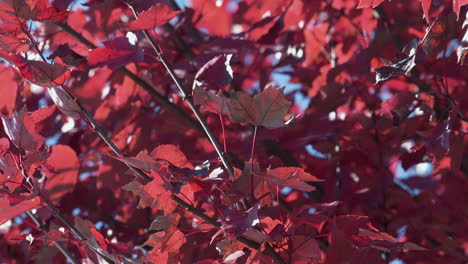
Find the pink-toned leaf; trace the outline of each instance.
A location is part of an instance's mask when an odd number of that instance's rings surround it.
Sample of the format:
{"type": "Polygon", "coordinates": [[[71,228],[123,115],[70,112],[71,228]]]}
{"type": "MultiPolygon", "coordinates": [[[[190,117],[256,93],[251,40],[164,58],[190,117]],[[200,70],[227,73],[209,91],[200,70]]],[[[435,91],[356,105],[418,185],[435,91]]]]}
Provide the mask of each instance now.
{"type": "Polygon", "coordinates": [[[129,30],[141,30],[152,29],[163,25],[176,16],[182,11],[173,11],[169,6],[162,4],[158,3],[147,10],[141,13],[137,19],[129,23],[129,30]]]}
{"type": "Polygon", "coordinates": [[[193,169],[194,167],[187,159],[187,158],[183,152],[177,147],[173,145],[161,145],[157,147],[151,152],[150,156],[157,160],[164,160],[169,162],[175,166],[182,168],[186,168],[193,169]]]}
{"type": "Polygon", "coordinates": [[[11,207],[7,197],[3,197],[1,198],[0,199],[0,225],[3,224],[16,216],[31,210],[34,209],[38,208],[41,206],[41,202],[39,197],[35,197],[29,200],[26,200],[17,204],[11,207]]]}
{"type": "Polygon", "coordinates": [[[58,201],[66,194],[72,192],[78,180],[78,172],[80,164],[75,151],[68,146],[64,145],[54,145],[51,154],[47,160],[45,167],[48,169],[45,172],[47,180],[45,184],[44,188],[50,200],[54,201],[58,201]]]}
{"type": "Polygon", "coordinates": [[[134,181],[124,186],[123,189],[130,191],[136,195],[140,195],[140,201],[137,208],[144,208],[148,207],[163,210],[168,213],[173,211],[176,206],[171,197],[172,193],[172,186],[171,186],[157,175],[156,175],[155,179],[149,183],[145,185],[140,184],[134,181]]]}
{"type": "Polygon", "coordinates": [[[35,124],[34,120],[29,113],[27,113],[25,107],[19,112],[13,113],[11,120],[4,116],[1,117],[2,119],[4,129],[6,133],[15,146],[22,150],[30,151],[38,149],[44,142],[46,140],[35,131],[35,124]]]}
{"type": "Polygon", "coordinates": [[[363,8],[370,7],[374,8],[381,4],[384,0],[360,0],[358,5],[357,8],[363,8]]]}
{"type": "Polygon", "coordinates": [[[48,88],[48,91],[51,98],[57,106],[62,113],[73,118],[74,119],[79,119],[81,116],[81,109],[77,102],[60,86],[53,86],[48,88]]]}
{"type": "Polygon", "coordinates": [[[7,138],[3,137],[1,138],[0,139],[0,158],[4,156],[4,155],[8,150],[10,146],[9,140],[7,138]]]}

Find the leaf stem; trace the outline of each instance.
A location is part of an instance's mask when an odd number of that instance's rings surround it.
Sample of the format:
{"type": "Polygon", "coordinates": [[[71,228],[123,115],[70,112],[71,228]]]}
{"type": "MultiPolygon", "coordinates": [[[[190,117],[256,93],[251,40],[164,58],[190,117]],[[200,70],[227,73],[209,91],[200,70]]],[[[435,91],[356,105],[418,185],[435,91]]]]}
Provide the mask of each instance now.
{"type": "Polygon", "coordinates": [[[251,195],[253,200],[251,201],[255,201],[254,186],[254,168],[253,170],[254,162],[254,157],[256,141],[258,127],[259,126],[255,125],[254,132],[252,140],[251,152],[250,161],[250,169],[251,175],[250,179],[251,195]]]}
{"type": "Polygon", "coordinates": [[[227,151],[226,137],[225,130],[224,122],[222,114],[219,114],[220,121],[222,130],[223,144],[224,153],[228,152],[227,151]]]}

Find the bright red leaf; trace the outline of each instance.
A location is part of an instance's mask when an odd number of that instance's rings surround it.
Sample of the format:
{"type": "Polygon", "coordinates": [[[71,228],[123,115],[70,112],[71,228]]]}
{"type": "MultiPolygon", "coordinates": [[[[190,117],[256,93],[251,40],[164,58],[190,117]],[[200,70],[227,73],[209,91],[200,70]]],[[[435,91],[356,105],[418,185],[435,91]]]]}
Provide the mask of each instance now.
{"type": "Polygon", "coordinates": [[[129,30],[140,30],[153,29],[163,25],[176,16],[181,12],[179,11],[173,11],[169,6],[159,3],[153,6],[148,10],[141,13],[137,19],[129,23],[129,30]]]}

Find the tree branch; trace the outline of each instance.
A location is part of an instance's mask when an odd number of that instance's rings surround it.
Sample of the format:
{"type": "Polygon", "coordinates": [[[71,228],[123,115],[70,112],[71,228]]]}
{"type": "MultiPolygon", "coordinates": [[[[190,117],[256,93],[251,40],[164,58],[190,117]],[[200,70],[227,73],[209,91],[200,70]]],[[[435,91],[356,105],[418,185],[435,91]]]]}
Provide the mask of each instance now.
{"type": "MultiPolygon", "coordinates": [[[[57,248],[68,260],[69,261],[74,264],[79,264],[79,263],[72,255],[68,250],[61,242],[55,241],[54,240],[54,244],[57,248]]],[[[36,225],[38,228],[45,232],[49,232],[49,230],[41,221],[32,211],[31,211],[26,212],[26,213],[36,225]]]]}
{"type": "MultiPolygon", "coordinates": [[[[147,39],[150,43],[153,49],[156,53],[159,59],[163,65],[174,82],[176,86],[193,112],[197,118],[203,129],[218,155],[229,176],[233,178],[234,176],[234,170],[225,157],[218,142],[207,125],[201,113],[194,103],[191,94],[187,92],[175,74],[174,71],[165,58],[163,53],[158,47],[156,41],[152,38],[147,30],[141,30],[147,39]]],[[[133,7],[129,5],[135,17],[138,18],[138,15],[136,11],[133,7]]]]}
{"type": "MultiPolygon", "coordinates": [[[[123,66],[119,68],[121,72],[130,78],[136,83],[144,90],[148,92],[159,104],[172,112],[182,119],[186,124],[195,129],[200,133],[205,136],[204,130],[186,113],[180,109],[157,91],[153,86],[123,66]]],[[[66,32],[71,35],[89,48],[93,49],[98,48],[97,46],[88,40],[79,33],[72,28],[67,24],[59,22],[54,22],[55,25],[59,27],[66,32]]]]}
{"type": "MultiPolygon", "coordinates": [[[[175,81],[178,88],[199,120],[205,132],[210,131],[200,113],[191,100],[191,96],[187,97],[185,91],[180,84],[174,73],[163,56],[160,56],[161,61],[175,81]]],[[[199,217],[211,225],[217,228],[220,228],[220,223],[205,214],[197,208],[187,203],[177,196],[173,194],[172,197],[173,201],[189,212],[199,217]]],[[[123,155],[121,151],[116,147],[97,124],[87,110],[83,106],[83,109],[89,114],[85,114],[91,123],[95,126],[95,130],[99,135],[114,152],[119,155],[123,155]],[[95,122],[91,122],[92,119],[95,122]]],[[[93,44],[69,26],[67,24],[56,22],[55,24],[84,44],[91,48],[98,48],[93,44]]],[[[232,168],[224,157],[218,144],[213,135],[210,132],[202,135],[209,136],[210,135],[217,146],[216,150],[229,174],[233,176],[234,173],[232,168]]],[[[143,88],[146,90],[150,87],[153,90],[152,86],[125,68],[123,68],[123,72],[143,88]]],[[[276,263],[284,263],[273,248],[267,243],[263,252],[263,253],[272,257],[276,263]]],[[[139,169],[127,164],[126,164],[138,177],[147,183],[152,180],[152,178],[139,169]]],[[[250,247],[258,250],[261,246],[259,244],[245,237],[238,237],[237,240],[250,247]]],[[[150,40],[151,46],[156,44],[150,40]]],[[[165,99],[170,105],[173,105],[165,99]]],[[[80,101],[76,98],[77,103],[80,101]]],[[[171,109],[179,109],[175,107],[171,109]]],[[[145,31],[145,36],[148,34],[145,31]]]]}

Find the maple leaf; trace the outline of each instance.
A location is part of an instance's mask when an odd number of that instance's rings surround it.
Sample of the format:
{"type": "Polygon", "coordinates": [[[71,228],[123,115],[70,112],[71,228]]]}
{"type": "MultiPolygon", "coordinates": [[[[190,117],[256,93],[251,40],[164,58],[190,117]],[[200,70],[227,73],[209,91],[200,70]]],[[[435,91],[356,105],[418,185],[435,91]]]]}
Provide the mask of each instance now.
{"type": "Polygon", "coordinates": [[[194,84],[194,88],[197,86],[201,87],[202,86],[209,89],[219,89],[223,87],[231,82],[233,78],[233,71],[230,65],[230,61],[232,57],[232,54],[223,54],[215,57],[206,63],[196,74],[194,84]]]}
{"type": "Polygon", "coordinates": [[[153,208],[157,208],[166,212],[172,212],[176,206],[172,200],[171,196],[172,194],[172,186],[167,182],[162,179],[159,175],[155,175],[155,179],[149,183],[145,185],[143,185],[135,181],[133,181],[121,188],[130,191],[136,195],[140,196],[140,201],[137,208],[144,208],[148,207],[153,208]]]}
{"type": "Polygon", "coordinates": [[[155,230],[159,231],[150,236],[148,240],[144,242],[143,246],[149,246],[153,247],[153,250],[166,251],[170,253],[177,253],[180,248],[187,241],[183,233],[177,229],[177,226],[181,215],[169,214],[165,216],[160,216],[155,219],[151,225],[150,230],[155,230]]]}
{"type": "Polygon", "coordinates": [[[321,251],[316,240],[302,235],[296,235],[292,243],[292,247],[294,250],[291,261],[295,263],[297,262],[314,263],[320,263],[321,257],[321,251]]]}
{"type": "Polygon", "coordinates": [[[157,147],[151,152],[150,156],[157,160],[164,160],[172,164],[177,167],[181,168],[185,168],[192,169],[195,167],[187,160],[187,158],[183,152],[177,147],[173,145],[168,144],[166,145],[161,145],[157,147]]]}
{"type": "Polygon", "coordinates": [[[0,138],[0,158],[3,157],[10,147],[10,144],[8,139],[4,137],[0,138]]]}
{"type": "Polygon", "coordinates": [[[128,165],[135,167],[144,171],[148,173],[152,171],[156,171],[160,168],[162,167],[161,162],[155,161],[156,160],[145,151],[141,151],[136,157],[114,157],[114,158],[123,162],[128,165]]]}
{"type": "Polygon", "coordinates": [[[41,147],[45,140],[46,139],[38,134],[35,130],[35,121],[31,114],[27,112],[25,107],[19,112],[14,112],[11,119],[4,116],[1,117],[5,131],[7,135],[16,147],[22,150],[29,151],[36,150],[41,147]]]}
{"type": "Polygon", "coordinates": [[[9,193],[13,193],[18,187],[20,187],[24,177],[22,172],[19,170],[17,162],[13,154],[8,153],[0,159],[0,170],[3,172],[0,175],[0,184],[2,184],[5,190],[9,192],[9,193]]]}
{"type": "Polygon", "coordinates": [[[284,126],[285,124],[284,118],[287,114],[291,104],[283,95],[284,88],[280,89],[275,89],[271,83],[259,94],[258,94],[253,98],[246,93],[242,92],[234,92],[231,96],[230,100],[226,103],[229,111],[229,116],[233,122],[242,123],[250,123],[256,126],[263,126],[267,128],[278,128],[284,126]]]}
{"type": "Polygon", "coordinates": [[[105,242],[102,235],[95,229],[95,225],[89,221],[88,220],[84,220],[78,216],[75,216],[75,226],[79,231],[82,234],[86,237],[86,240],[80,243],[89,244],[94,248],[98,248],[100,253],[110,260],[116,263],[118,262],[114,256],[107,251],[107,246],[107,242],[105,242]],[[104,245],[105,244],[105,248],[100,245],[104,245]]]}
{"type": "Polygon", "coordinates": [[[376,75],[376,84],[380,82],[388,79],[393,76],[402,75],[406,75],[416,66],[415,62],[416,54],[419,42],[414,40],[408,45],[409,49],[409,53],[407,57],[403,59],[397,61],[391,64],[384,66],[375,69],[376,75]]]}
{"type": "Polygon", "coordinates": [[[65,73],[67,72],[67,68],[65,66],[58,64],[50,64],[45,62],[32,60],[28,60],[21,56],[17,55],[13,55],[6,52],[0,49],[0,56],[7,60],[10,64],[15,65],[18,70],[23,77],[30,82],[37,85],[46,87],[55,86],[63,83],[66,79],[65,73]]]}
{"type": "Polygon", "coordinates": [[[48,88],[48,91],[51,98],[57,106],[62,113],[74,119],[79,119],[81,116],[82,111],[81,108],[71,95],[60,86],[53,86],[48,88]]]}
{"type": "Polygon", "coordinates": [[[18,215],[22,214],[33,209],[38,208],[41,206],[41,202],[39,196],[38,198],[37,196],[29,200],[26,200],[12,206],[11,207],[7,197],[1,197],[0,200],[0,225],[4,223],[18,215]]]}
{"type": "Polygon", "coordinates": [[[193,90],[193,97],[195,105],[200,105],[202,109],[217,114],[229,115],[227,104],[227,102],[231,99],[226,97],[222,94],[220,89],[219,94],[214,94],[200,87],[196,86],[193,90]]]}
{"type": "Polygon", "coordinates": [[[357,8],[363,8],[370,7],[374,8],[380,5],[384,0],[360,0],[358,5],[357,8]]]}
{"type": "Polygon", "coordinates": [[[432,0],[420,0],[421,2],[422,7],[425,19],[428,24],[430,23],[429,11],[431,6],[432,0]]]}
{"type": "Polygon", "coordinates": [[[58,241],[66,242],[71,240],[72,238],[67,234],[57,229],[54,229],[36,238],[36,240],[42,241],[44,243],[49,246],[54,246],[55,242],[60,242],[58,241]]]}
{"type": "Polygon", "coordinates": [[[146,11],[142,12],[136,20],[130,22],[128,26],[129,30],[140,30],[153,29],[163,25],[173,18],[178,15],[182,11],[173,11],[169,6],[159,3],[156,4],[146,11]]]}
{"type": "Polygon", "coordinates": [[[410,92],[405,91],[399,93],[392,97],[382,102],[381,107],[379,113],[385,114],[393,116],[393,124],[398,125],[406,118],[407,118],[411,111],[409,109],[412,104],[416,98],[415,94],[410,92]]]}
{"type": "Polygon", "coordinates": [[[415,250],[428,250],[415,244],[410,242],[398,242],[398,240],[388,234],[383,232],[379,232],[367,229],[361,229],[360,227],[358,234],[361,238],[368,238],[368,240],[361,240],[355,241],[361,244],[358,246],[368,246],[380,249],[389,252],[394,249],[415,250]]]}
{"type": "Polygon", "coordinates": [[[461,8],[466,5],[468,5],[468,0],[453,0],[453,9],[457,16],[457,20],[459,17],[461,8]]]}
{"type": "Polygon", "coordinates": [[[141,62],[144,58],[144,54],[142,50],[133,45],[129,42],[128,38],[124,37],[118,37],[108,41],[103,42],[104,47],[91,50],[88,57],[88,65],[91,67],[101,67],[106,65],[113,69],[123,66],[129,63],[136,62],[141,62]]]}
{"type": "Polygon", "coordinates": [[[65,145],[54,145],[52,151],[45,164],[46,170],[44,169],[47,180],[45,183],[44,189],[51,201],[56,201],[61,199],[66,194],[72,192],[78,180],[78,172],[80,165],[78,158],[74,150],[65,145]]]}
{"type": "Polygon", "coordinates": [[[296,189],[308,192],[315,190],[315,187],[309,185],[304,181],[323,181],[305,172],[303,168],[289,167],[279,167],[281,168],[269,169],[267,171],[267,175],[265,179],[274,183],[275,184],[286,187],[287,186],[296,189]]]}

